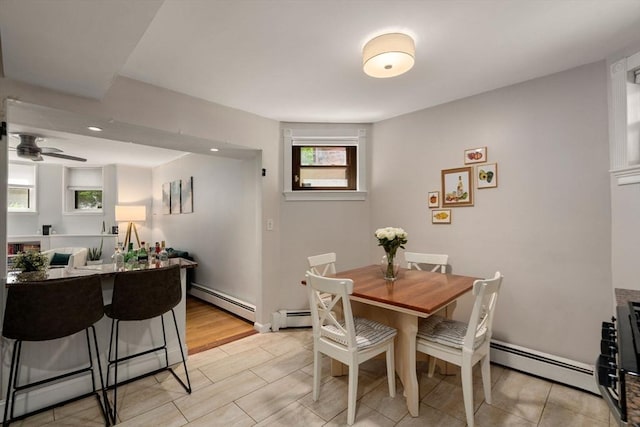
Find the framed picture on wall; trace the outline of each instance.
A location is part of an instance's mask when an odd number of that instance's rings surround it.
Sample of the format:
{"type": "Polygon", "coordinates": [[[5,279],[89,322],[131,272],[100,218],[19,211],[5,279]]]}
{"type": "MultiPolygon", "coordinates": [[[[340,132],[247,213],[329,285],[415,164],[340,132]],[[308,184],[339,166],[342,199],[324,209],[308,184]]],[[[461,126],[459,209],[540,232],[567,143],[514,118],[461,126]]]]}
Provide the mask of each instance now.
{"type": "Polygon", "coordinates": [[[440,195],[439,191],[433,191],[428,193],[428,207],[431,208],[438,208],[440,205],[440,195]]]}
{"type": "Polygon", "coordinates": [[[442,207],[463,206],[473,206],[473,167],[467,167],[441,170],[442,184],[442,207]]]}
{"type": "Polygon", "coordinates": [[[476,166],[477,189],[494,188],[498,186],[497,162],[492,164],[480,165],[476,166]]]}
{"type": "Polygon", "coordinates": [[[171,214],[181,214],[181,180],[175,180],[171,182],[171,191],[170,195],[171,207],[171,214]]]}
{"type": "Polygon", "coordinates": [[[468,149],[464,151],[464,164],[483,163],[487,161],[487,147],[479,147],[477,148],[468,149]]]}
{"type": "Polygon", "coordinates": [[[181,192],[181,205],[182,213],[193,213],[193,177],[189,177],[189,178],[183,181],[181,192]]]}
{"type": "Polygon", "coordinates": [[[449,209],[435,209],[431,211],[432,213],[432,223],[435,224],[451,224],[451,210],[449,209]]]}
{"type": "Polygon", "coordinates": [[[162,213],[165,214],[170,214],[171,212],[171,194],[170,183],[163,183],[162,186],[162,213]]]}

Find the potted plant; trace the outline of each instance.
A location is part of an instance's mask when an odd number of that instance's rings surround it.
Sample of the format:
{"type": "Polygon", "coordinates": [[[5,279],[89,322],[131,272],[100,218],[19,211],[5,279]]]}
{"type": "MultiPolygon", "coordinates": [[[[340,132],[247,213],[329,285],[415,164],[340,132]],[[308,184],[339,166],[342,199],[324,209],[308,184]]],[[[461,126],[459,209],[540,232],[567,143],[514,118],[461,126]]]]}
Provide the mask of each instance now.
{"type": "Polygon", "coordinates": [[[13,260],[13,267],[21,271],[17,276],[18,281],[37,280],[44,280],[47,275],[46,270],[49,264],[49,260],[48,256],[37,251],[29,251],[27,252],[19,252],[13,260]]]}
{"type": "Polygon", "coordinates": [[[101,240],[99,248],[88,248],[87,261],[87,265],[98,264],[102,264],[102,260],[103,238],[101,238],[101,240]]]}

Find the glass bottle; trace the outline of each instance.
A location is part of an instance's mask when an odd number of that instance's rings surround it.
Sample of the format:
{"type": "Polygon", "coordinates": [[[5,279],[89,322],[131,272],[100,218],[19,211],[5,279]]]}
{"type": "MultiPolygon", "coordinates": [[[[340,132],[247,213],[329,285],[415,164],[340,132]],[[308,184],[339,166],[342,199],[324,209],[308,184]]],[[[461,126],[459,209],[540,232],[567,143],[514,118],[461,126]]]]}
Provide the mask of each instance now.
{"type": "Polygon", "coordinates": [[[166,250],[165,246],[165,242],[164,239],[161,243],[161,249],[159,257],[159,259],[162,264],[162,265],[166,265],[168,262],[168,253],[166,250]]]}
{"type": "Polygon", "coordinates": [[[149,264],[148,263],[148,253],[145,246],[145,242],[143,241],[142,240],[140,249],[138,251],[137,261],[141,266],[149,264]]]}
{"type": "Polygon", "coordinates": [[[121,244],[119,243],[115,250],[114,258],[115,270],[116,271],[120,271],[124,270],[124,265],[125,263],[124,258],[124,254],[122,250],[121,244]]]}

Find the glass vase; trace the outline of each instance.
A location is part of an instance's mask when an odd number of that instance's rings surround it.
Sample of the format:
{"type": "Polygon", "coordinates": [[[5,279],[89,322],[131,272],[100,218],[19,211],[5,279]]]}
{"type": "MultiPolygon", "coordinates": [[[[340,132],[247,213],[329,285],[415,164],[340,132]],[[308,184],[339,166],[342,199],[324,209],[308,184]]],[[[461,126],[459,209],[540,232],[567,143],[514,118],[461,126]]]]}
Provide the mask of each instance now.
{"type": "Polygon", "coordinates": [[[388,281],[395,281],[398,276],[399,268],[399,263],[394,259],[396,258],[388,255],[390,254],[386,254],[386,255],[382,257],[381,265],[381,269],[385,280],[388,281]]]}

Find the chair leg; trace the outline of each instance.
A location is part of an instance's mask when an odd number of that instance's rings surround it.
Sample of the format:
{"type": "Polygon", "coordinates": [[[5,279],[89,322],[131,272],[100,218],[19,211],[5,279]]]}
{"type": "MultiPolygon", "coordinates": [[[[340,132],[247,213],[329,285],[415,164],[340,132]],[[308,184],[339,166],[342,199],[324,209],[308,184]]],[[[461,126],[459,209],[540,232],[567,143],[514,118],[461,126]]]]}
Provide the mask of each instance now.
{"type": "Polygon", "coordinates": [[[428,373],[428,377],[431,378],[433,377],[435,372],[436,362],[437,359],[433,356],[430,355],[429,358],[428,373]]]}
{"type": "Polygon", "coordinates": [[[491,388],[491,378],[490,363],[490,359],[489,354],[486,354],[481,361],[481,369],[485,399],[486,403],[490,404],[492,403],[491,388]]]}
{"type": "Polygon", "coordinates": [[[313,380],[313,400],[316,401],[319,399],[320,390],[321,372],[321,356],[320,352],[314,349],[314,357],[313,380]]]}
{"type": "MultiPolygon", "coordinates": [[[[114,369],[113,399],[112,422],[117,425],[117,398],[118,376],[118,365],[119,329],[119,325],[120,321],[114,319],[112,323],[112,333],[113,335],[113,327],[115,323],[115,344],[114,348],[115,352],[113,361],[114,369]]],[[[111,355],[111,345],[110,347],[109,355],[111,355]]],[[[112,339],[114,338],[112,335],[112,339]]]]}
{"type": "MultiPolygon", "coordinates": [[[[173,319],[181,355],[187,381],[187,385],[171,370],[174,376],[181,384],[190,395],[192,391],[190,380],[183,348],[178,326],[174,310],[171,309],[173,319]]],[[[166,347],[166,339],[165,341],[165,349],[166,347]]]]}
{"type": "Polygon", "coordinates": [[[357,389],[359,366],[357,363],[353,362],[349,367],[348,390],[348,400],[347,417],[347,421],[348,425],[354,425],[355,420],[357,389]]]}
{"type": "Polygon", "coordinates": [[[470,362],[466,364],[464,360],[461,367],[461,374],[463,393],[463,397],[468,427],[474,427],[474,413],[473,394],[473,390],[472,367],[470,362]]]}
{"type": "Polygon", "coordinates": [[[7,392],[5,396],[5,407],[3,421],[3,427],[10,425],[8,421],[13,418],[13,414],[15,402],[15,395],[12,391],[17,380],[17,369],[19,361],[19,356],[21,348],[21,341],[16,340],[13,347],[12,358],[7,388],[7,392]],[[10,413],[9,411],[9,407],[11,407],[10,413]],[[8,414],[10,418],[7,418],[8,414]]]}
{"type": "Polygon", "coordinates": [[[390,397],[395,397],[396,391],[395,371],[394,352],[394,344],[392,340],[390,345],[386,352],[387,374],[388,379],[389,393],[390,397]]]}
{"type": "MultiPolygon", "coordinates": [[[[94,325],[91,325],[90,328],[92,331],[94,344],[96,351],[96,357],[101,389],[102,397],[104,404],[101,403],[101,409],[102,411],[108,426],[112,425],[111,424],[110,406],[108,401],[100,358],[100,354],[98,344],[97,336],[94,325]]],[[[89,355],[90,362],[92,367],[92,383],[94,382],[93,363],[93,359],[91,351],[90,339],[88,329],[86,331],[87,343],[89,355]]],[[[94,392],[95,390],[95,383],[94,385],[94,392]]]]}

